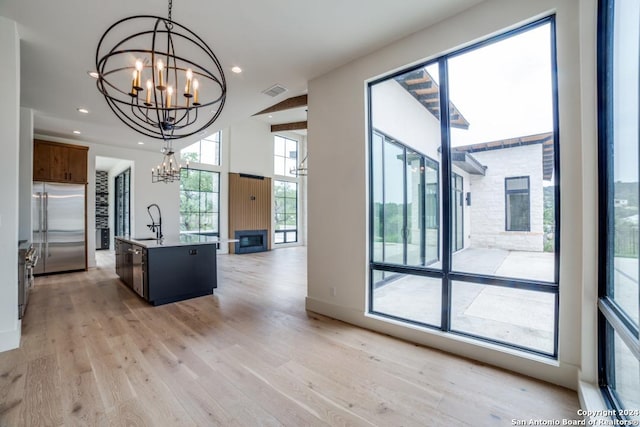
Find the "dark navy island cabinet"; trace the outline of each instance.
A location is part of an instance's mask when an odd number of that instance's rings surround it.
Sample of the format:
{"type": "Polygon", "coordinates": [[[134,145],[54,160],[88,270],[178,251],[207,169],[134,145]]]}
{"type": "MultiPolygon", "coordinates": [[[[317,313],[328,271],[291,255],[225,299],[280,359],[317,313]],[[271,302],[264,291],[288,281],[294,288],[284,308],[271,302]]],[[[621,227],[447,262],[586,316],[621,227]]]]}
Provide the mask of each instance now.
{"type": "Polygon", "coordinates": [[[194,242],[194,237],[186,236],[178,240],[135,239],[124,237],[116,237],[116,271],[121,280],[139,295],[153,305],[159,305],[212,294],[217,285],[216,253],[218,242],[213,239],[203,239],[194,242]]]}

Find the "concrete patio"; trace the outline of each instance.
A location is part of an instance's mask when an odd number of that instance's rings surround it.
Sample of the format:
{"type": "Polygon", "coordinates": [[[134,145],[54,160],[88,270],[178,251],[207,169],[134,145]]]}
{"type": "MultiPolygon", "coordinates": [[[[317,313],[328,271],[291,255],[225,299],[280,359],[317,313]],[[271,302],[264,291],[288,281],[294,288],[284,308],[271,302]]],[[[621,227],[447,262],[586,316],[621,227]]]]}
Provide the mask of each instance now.
{"type": "MultiPolygon", "coordinates": [[[[555,304],[555,295],[547,293],[454,281],[452,292],[452,329],[488,338],[515,344],[547,353],[553,353],[553,339],[555,304]]],[[[409,275],[396,275],[393,279],[374,291],[373,302],[375,311],[431,325],[440,326],[441,318],[441,280],[409,275]]],[[[545,281],[552,281],[554,272],[553,253],[512,251],[498,249],[468,248],[454,254],[452,262],[454,271],[545,281]]],[[[430,266],[437,268],[437,263],[430,266]]]]}
{"type": "MultiPolygon", "coordinates": [[[[451,324],[453,330],[514,344],[549,354],[553,352],[555,299],[554,294],[454,281],[452,288],[452,301],[451,324]]],[[[441,280],[425,277],[397,274],[387,277],[392,279],[374,290],[373,305],[375,311],[439,327],[441,323],[441,280]]],[[[499,249],[469,248],[453,254],[452,264],[455,271],[552,282],[554,271],[553,253],[509,251],[499,249]]],[[[640,304],[637,298],[639,265],[637,258],[616,258],[614,262],[615,270],[614,298],[635,323],[639,322],[640,304]]],[[[630,404],[640,407],[640,396],[635,395],[640,379],[640,365],[618,337],[614,344],[618,349],[615,362],[620,375],[616,378],[616,390],[630,404]]],[[[430,266],[437,268],[437,263],[430,266]]]]}

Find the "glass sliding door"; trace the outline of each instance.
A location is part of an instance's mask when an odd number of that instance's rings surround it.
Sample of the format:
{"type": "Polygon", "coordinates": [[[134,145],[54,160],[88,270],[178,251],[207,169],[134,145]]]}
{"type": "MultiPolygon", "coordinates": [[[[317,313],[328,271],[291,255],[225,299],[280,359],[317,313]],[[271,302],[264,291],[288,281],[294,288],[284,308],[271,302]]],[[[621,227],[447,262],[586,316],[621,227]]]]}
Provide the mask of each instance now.
{"type": "MultiPolygon", "coordinates": [[[[384,186],[383,173],[379,173],[372,175],[371,184],[371,249],[371,257],[374,262],[384,262],[384,248],[385,244],[384,239],[384,186]]],[[[378,133],[373,133],[371,145],[371,160],[372,168],[378,171],[383,171],[383,151],[384,137],[378,133]]]]}
{"type": "Polygon", "coordinates": [[[609,406],[616,411],[617,419],[639,422],[640,394],[640,331],[639,248],[640,234],[638,220],[640,192],[639,186],[640,104],[640,62],[640,3],[633,0],[604,0],[600,2],[598,40],[599,164],[599,218],[599,254],[599,383],[609,406]]]}
{"type": "Polygon", "coordinates": [[[424,209],[425,213],[425,261],[424,265],[430,265],[439,261],[440,257],[440,231],[439,183],[439,170],[438,163],[428,158],[425,158],[425,171],[424,175],[425,185],[424,209]]]}
{"type": "Polygon", "coordinates": [[[390,264],[423,266],[437,261],[439,256],[438,193],[438,166],[433,160],[388,137],[376,132],[372,140],[372,165],[382,173],[377,173],[372,182],[372,232],[373,237],[372,260],[390,264]]]}
{"type": "Polygon", "coordinates": [[[425,259],[425,194],[424,159],[417,153],[410,151],[406,151],[406,197],[407,223],[405,235],[407,259],[405,264],[412,265],[424,265],[425,259]]]}
{"type": "Polygon", "coordinates": [[[452,216],[453,220],[452,224],[453,238],[452,246],[454,252],[461,250],[464,246],[464,215],[463,178],[459,175],[453,172],[452,183],[452,216]]]}
{"type": "Polygon", "coordinates": [[[403,147],[395,143],[389,139],[385,139],[384,146],[384,165],[383,173],[385,178],[384,183],[383,225],[384,243],[384,262],[395,264],[402,264],[406,263],[405,243],[404,239],[406,223],[406,214],[404,192],[404,174],[405,164],[403,147]]]}
{"type": "Polygon", "coordinates": [[[558,357],[559,223],[558,148],[554,16],[549,17],[438,58],[433,62],[415,66],[369,83],[370,118],[371,282],[369,308],[372,313],[553,358],[558,357]]]}
{"type": "Polygon", "coordinates": [[[385,135],[375,132],[372,137],[371,150],[372,167],[379,171],[372,176],[372,201],[371,214],[372,246],[371,258],[380,267],[372,270],[372,299],[370,303],[373,311],[427,325],[438,326],[441,320],[441,278],[425,277],[402,273],[402,269],[417,266],[423,267],[437,262],[439,250],[438,205],[438,168],[434,161],[385,135]]]}

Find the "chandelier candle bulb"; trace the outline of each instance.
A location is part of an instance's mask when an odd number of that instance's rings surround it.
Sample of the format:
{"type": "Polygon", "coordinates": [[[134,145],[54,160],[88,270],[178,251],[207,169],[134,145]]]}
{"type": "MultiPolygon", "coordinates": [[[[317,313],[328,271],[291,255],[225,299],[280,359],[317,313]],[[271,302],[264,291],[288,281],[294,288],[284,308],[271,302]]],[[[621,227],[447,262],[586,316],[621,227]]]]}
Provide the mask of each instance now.
{"type": "Polygon", "coordinates": [[[192,83],[193,73],[191,69],[187,69],[186,74],[186,82],[184,96],[188,98],[192,96],[191,91],[191,87],[192,83]]]}
{"type": "Polygon", "coordinates": [[[151,106],[151,98],[152,82],[149,78],[146,83],[147,89],[145,104],[147,107],[150,106],[151,106]]]}
{"type": "Polygon", "coordinates": [[[156,87],[157,90],[163,91],[167,88],[164,86],[163,73],[163,71],[164,65],[161,59],[157,61],[158,79],[158,84],[156,87]]]}
{"type": "Polygon", "coordinates": [[[141,87],[141,75],[143,68],[143,64],[141,60],[136,60],[135,66],[136,72],[134,82],[134,88],[138,91],[143,90],[143,87],[141,87]]]}
{"type": "Polygon", "coordinates": [[[193,98],[194,96],[193,105],[196,106],[200,105],[199,100],[198,94],[199,94],[198,90],[199,86],[199,83],[197,79],[193,79],[193,89],[194,91],[193,98]]]}
{"type": "Polygon", "coordinates": [[[167,87],[166,107],[166,108],[170,108],[171,106],[171,97],[173,92],[173,88],[170,86],[167,87]]]}
{"type": "Polygon", "coordinates": [[[136,70],[134,70],[132,76],[132,81],[131,90],[129,94],[129,95],[133,97],[137,97],[136,82],[136,74],[137,74],[136,70]]]}

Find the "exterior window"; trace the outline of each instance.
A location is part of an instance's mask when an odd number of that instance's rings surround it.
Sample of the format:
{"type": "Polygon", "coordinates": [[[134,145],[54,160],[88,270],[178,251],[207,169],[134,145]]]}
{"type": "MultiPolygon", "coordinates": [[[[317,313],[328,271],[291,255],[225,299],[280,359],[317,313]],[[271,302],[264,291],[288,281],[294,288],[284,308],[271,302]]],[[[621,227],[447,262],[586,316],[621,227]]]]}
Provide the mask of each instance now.
{"type": "Polygon", "coordinates": [[[505,178],[505,202],[506,224],[506,231],[530,231],[530,205],[529,182],[529,177],[505,178]]]}
{"type": "Polygon", "coordinates": [[[298,146],[297,141],[287,138],[279,136],[274,136],[274,174],[277,175],[289,177],[296,177],[295,169],[298,156],[298,146]]]}
{"type": "Polygon", "coordinates": [[[275,243],[292,243],[297,242],[297,192],[297,183],[293,182],[274,180],[275,227],[275,243]]]}
{"type": "Polygon", "coordinates": [[[212,135],[194,143],[180,151],[180,153],[182,160],[197,163],[218,166],[220,165],[220,143],[221,133],[217,132],[212,135]]]}
{"type": "Polygon", "coordinates": [[[639,186],[640,106],[639,93],[640,67],[638,61],[640,54],[640,28],[638,24],[640,17],[640,3],[634,0],[601,0],[599,4],[598,55],[599,199],[599,300],[598,307],[599,383],[605,399],[618,418],[628,425],[640,422],[640,415],[637,410],[640,406],[640,327],[639,250],[640,234],[638,217],[639,207],[639,186]]]}
{"type": "Polygon", "coordinates": [[[555,20],[552,16],[369,83],[369,256],[369,313],[387,318],[557,359],[558,352],[559,268],[558,244],[559,232],[558,142],[555,51],[555,20]]]}
{"type": "Polygon", "coordinates": [[[219,185],[220,173],[194,169],[184,169],[181,171],[180,190],[180,233],[186,233],[201,234],[219,236],[219,185]]]}

